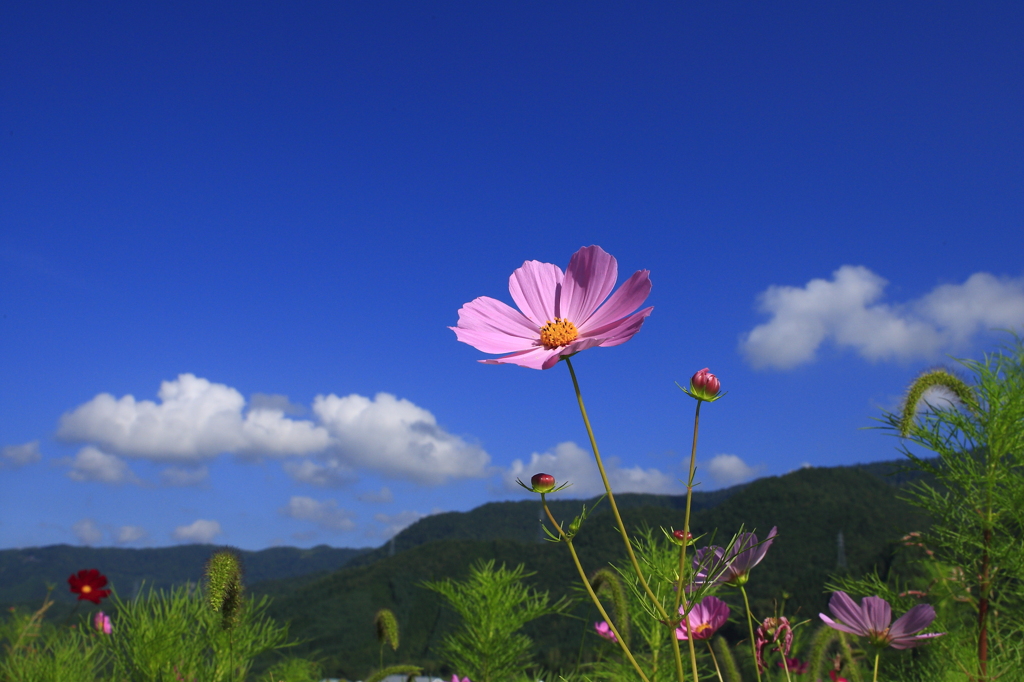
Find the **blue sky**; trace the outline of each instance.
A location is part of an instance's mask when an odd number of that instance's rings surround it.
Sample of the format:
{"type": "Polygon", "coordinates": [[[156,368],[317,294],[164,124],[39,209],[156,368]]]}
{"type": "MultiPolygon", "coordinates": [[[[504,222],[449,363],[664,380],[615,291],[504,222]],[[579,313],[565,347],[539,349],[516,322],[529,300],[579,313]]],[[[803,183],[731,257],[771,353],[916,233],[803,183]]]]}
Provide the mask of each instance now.
{"type": "Polygon", "coordinates": [[[509,480],[540,467],[577,484],[566,493],[590,496],[597,485],[567,370],[490,366],[450,331],[463,304],[485,294],[510,303],[508,276],[527,259],[565,265],[579,247],[597,243],[619,260],[620,282],[638,269],[651,270],[653,313],[636,336],[621,347],[586,350],[573,361],[617,489],[680,493],[694,405],[674,384],[709,366],[730,395],[703,410],[698,477],[707,489],[799,468],[893,459],[897,441],[869,427],[919,371],[953,356],[977,356],[1005,340],[994,328],[1024,328],[1024,50],[1024,8],[1018,3],[300,3],[39,3],[5,4],[0,19],[0,548],[73,543],[138,547],[208,540],[254,550],[276,544],[374,546],[424,514],[525,497],[509,480]]]}

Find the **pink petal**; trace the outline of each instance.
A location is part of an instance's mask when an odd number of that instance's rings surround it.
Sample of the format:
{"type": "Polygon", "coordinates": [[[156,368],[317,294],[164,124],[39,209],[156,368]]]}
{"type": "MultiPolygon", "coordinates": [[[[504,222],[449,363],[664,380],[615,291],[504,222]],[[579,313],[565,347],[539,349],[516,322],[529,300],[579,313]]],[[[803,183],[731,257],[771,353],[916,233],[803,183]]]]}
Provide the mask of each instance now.
{"type": "Polygon", "coordinates": [[[847,625],[842,622],[832,620],[824,614],[819,613],[819,617],[831,628],[852,634],[859,635],[866,635],[868,631],[863,631],[847,625]]]}
{"type": "Polygon", "coordinates": [[[582,334],[594,329],[610,324],[625,317],[637,309],[646,299],[650,293],[652,286],[649,276],[649,271],[642,270],[636,272],[613,293],[603,305],[587,318],[575,323],[582,334]]]}
{"type": "Polygon", "coordinates": [[[930,633],[922,635],[906,636],[895,638],[890,644],[893,648],[901,650],[918,646],[933,638],[942,636],[947,633],[930,633]]]}
{"type": "Polygon", "coordinates": [[[563,274],[560,268],[552,264],[535,261],[527,261],[512,273],[509,280],[509,291],[514,301],[524,315],[535,323],[538,328],[557,317],[563,317],[559,313],[558,301],[563,279],[563,274]]]}
{"type": "Polygon", "coordinates": [[[617,260],[598,246],[580,248],[571,258],[567,268],[561,292],[561,309],[564,317],[576,324],[578,329],[607,298],[614,288],[617,277],[617,260]]]}
{"type": "Polygon", "coordinates": [[[488,364],[513,364],[534,369],[548,369],[558,363],[560,349],[550,350],[545,349],[542,347],[537,347],[527,350],[525,350],[498,358],[480,360],[481,363],[488,364]]]}
{"type": "Polygon", "coordinates": [[[585,334],[580,334],[585,338],[592,337],[601,339],[600,346],[605,347],[615,346],[624,343],[637,333],[647,317],[652,313],[654,307],[648,307],[627,318],[613,322],[603,327],[589,331],[585,334]]]}
{"type": "Polygon", "coordinates": [[[935,610],[931,605],[925,604],[918,604],[912,608],[894,622],[889,631],[889,635],[895,639],[899,639],[909,634],[913,634],[925,629],[933,622],[936,616],[935,610]]]}
{"type": "Polygon", "coordinates": [[[882,632],[891,626],[892,620],[891,607],[885,600],[875,596],[863,597],[862,604],[862,610],[869,624],[870,629],[876,632],[882,632]]]}
{"type": "Polygon", "coordinates": [[[464,305],[459,311],[459,321],[457,326],[450,328],[456,333],[458,340],[469,344],[483,352],[490,353],[507,353],[531,348],[539,339],[539,329],[519,312],[502,302],[488,297],[480,297],[464,305]]]}
{"type": "Polygon", "coordinates": [[[836,591],[830,599],[829,604],[829,609],[835,617],[857,630],[852,632],[862,635],[867,635],[872,628],[860,606],[843,591],[836,591]]]}

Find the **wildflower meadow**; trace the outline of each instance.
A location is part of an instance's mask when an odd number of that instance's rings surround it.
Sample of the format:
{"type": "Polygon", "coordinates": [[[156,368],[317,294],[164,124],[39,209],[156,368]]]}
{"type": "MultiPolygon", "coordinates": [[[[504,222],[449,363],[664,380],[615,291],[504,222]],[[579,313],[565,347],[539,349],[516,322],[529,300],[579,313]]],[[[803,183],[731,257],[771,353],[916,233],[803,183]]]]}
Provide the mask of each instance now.
{"type": "MultiPolygon", "coordinates": [[[[431,649],[433,668],[405,657],[409,616],[380,604],[371,620],[353,625],[374,634],[376,663],[360,675],[366,682],[423,677],[455,682],[594,681],[605,680],[755,682],[984,682],[1024,680],[1024,344],[1018,339],[978,360],[959,360],[954,368],[929,368],[908,387],[901,408],[864,425],[893,437],[905,457],[904,470],[918,475],[902,495],[928,522],[902,538],[899,561],[864,572],[836,571],[824,584],[812,586],[828,603],[820,613],[788,609],[789,594],[778,593],[770,601],[750,599],[767,557],[800,545],[791,528],[743,526],[695,530],[693,504],[701,424],[714,429],[714,411],[729,409],[728,391],[742,391],[705,367],[679,383],[680,441],[690,449],[685,506],[668,527],[630,526],[611,486],[584,397],[590,390],[615,391],[615,386],[588,386],[585,354],[623,344],[657,319],[644,304],[653,285],[648,270],[634,273],[618,286],[617,260],[596,245],[573,253],[566,268],[530,260],[511,274],[508,288],[517,309],[488,296],[477,298],[460,308],[454,335],[490,357],[479,361],[544,371],[576,402],[604,488],[604,497],[569,516],[557,498],[574,484],[539,470],[518,483],[539,502],[545,551],[575,577],[562,595],[537,589],[523,563],[484,557],[466,561],[464,574],[390,585],[442,604],[447,627],[431,649]],[[546,644],[529,636],[531,624],[540,620],[564,622],[580,635],[579,655],[538,662],[546,644]],[[594,563],[586,542],[598,507],[615,528],[618,560],[594,563]]],[[[297,682],[323,680],[333,673],[321,652],[308,653],[288,622],[272,617],[272,599],[249,594],[238,554],[218,550],[209,557],[202,581],[165,590],[145,589],[128,599],[107,583],[102,567],[83,567],[66,581],[79,606],[100,609],[51,619],[52,594],[39,595],[38,610],[6,612],[0,628],[0,682],[297,682]]],[[[348,613],[323,613],[324,619],[347,619],[348,613]]]]}

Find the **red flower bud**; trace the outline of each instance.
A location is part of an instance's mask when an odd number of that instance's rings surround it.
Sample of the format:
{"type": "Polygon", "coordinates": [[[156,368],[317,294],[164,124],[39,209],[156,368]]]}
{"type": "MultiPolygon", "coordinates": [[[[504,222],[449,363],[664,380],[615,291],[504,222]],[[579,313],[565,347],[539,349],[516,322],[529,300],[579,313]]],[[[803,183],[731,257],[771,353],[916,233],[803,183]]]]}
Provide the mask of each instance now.
{"type": "Polygon", "coordinates": [[[537,473],[531,479],[531,484],[536,492],[547,493],[554,489],[556,482],[554,476],[544,473],[537,473]]]}
{"type": "Polygon", "coordinates": [[[681,541],[688,541],[692,539],[692,533],[686,532],[682,530],[675,530],[672,535],[677,539],[681,541]]]}
{"type": "Polygon", "coordinates": [[[699,399],[704,400],[710,400],[717,396],[720,391],[721,386],[720,382],[716,376],[709,372],[708,368],[704,368],[693,375],[690,381],[690,393],[699,399]]]}

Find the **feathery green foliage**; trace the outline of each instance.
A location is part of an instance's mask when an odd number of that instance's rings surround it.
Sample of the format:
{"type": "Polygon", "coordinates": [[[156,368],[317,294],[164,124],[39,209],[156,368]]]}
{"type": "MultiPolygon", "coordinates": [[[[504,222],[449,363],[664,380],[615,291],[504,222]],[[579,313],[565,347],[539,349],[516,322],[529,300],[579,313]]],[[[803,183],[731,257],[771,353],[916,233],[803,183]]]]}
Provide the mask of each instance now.
{"type": "MultiPolygon", "coordinates": [[[[911,383],[900,413],[886,413],[882,420],[899,438],[937,453],[938,460],[926,460],[902,444],[901,449],[914,467],[933,476],[934,484],[922,479],[911,487],[908,501],[928,511],[933,521],[930,529],[922,535],[923,542],[933,549],[935,560],[953,568],[943,583],[957,586],[957,599],[970,606],[957,621],[948,619],[940,625],[950,628],[975,627],[976,649],[970,660],[958,659],[958,667],[983,682],[1024,666],[1024,617],[1024,458],[1024,343],[1016,336],[1013,343],[979,360],[957,360],[973,376],[970,384],[944,368],[926,372],[911,383]],[[952,402],[922,405],[927,390],[942,389],[952,402]]],[[[962,649],[953,646],[947,653],[951,655],[962,649]]]]}
{"type": "Polygon", "coordinates": [[[521,564],[514,569],[494,568],[495,561],[474,563],[467,580],[459,583],[450,579],[422,583],[423,587],[442,595],[462,619],[462,627],[444,638],[442,649],[447,661],[458,674],[469,677],[476,682],[501,682],[516,678],[529,663],[529,655],[533,644],[530,638],[519,632],[524,625],[544,615],[563,613],[572,603],[564,597],[549,605],[548,593],[540,593],[523,585],[523,579],[534,574],[526,572],[521,564]]]}

